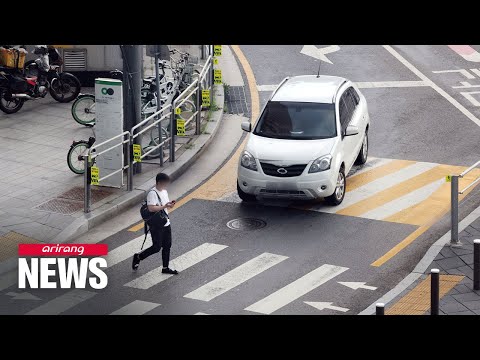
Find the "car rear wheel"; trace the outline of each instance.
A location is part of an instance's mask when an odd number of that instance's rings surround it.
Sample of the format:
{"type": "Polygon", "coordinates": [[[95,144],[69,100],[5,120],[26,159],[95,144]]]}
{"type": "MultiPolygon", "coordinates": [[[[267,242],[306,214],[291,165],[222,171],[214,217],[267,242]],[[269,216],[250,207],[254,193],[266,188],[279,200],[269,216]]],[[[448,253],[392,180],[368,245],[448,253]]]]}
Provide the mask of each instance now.
{"type": "Polygon", "coordinates": [[[335,206],[341,204],[344,198],[346,190],[346,182],[345,173],[343,167],[342,167],[339,172],[334,193],[332,195],[325,198],[326,202],[330,205],[335,206]]]}
{"type": "Polygon", "coordinates": [[[252,195],[244,192],[240,187],[237,181],[237,191],[238,195],[242,201],[249,202],[253,202],[257,201],[257,199],[255,195],[252,195]]]}

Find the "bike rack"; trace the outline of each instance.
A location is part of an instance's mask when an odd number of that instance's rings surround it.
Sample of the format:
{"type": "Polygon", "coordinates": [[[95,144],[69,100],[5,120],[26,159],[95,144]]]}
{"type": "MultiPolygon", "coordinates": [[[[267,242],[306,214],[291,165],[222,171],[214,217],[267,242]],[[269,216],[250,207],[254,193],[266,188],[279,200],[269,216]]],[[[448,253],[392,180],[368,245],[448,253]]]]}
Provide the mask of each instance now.
{"type": "Polygon", "coordinates": [[[459,179],[462,178],[480,165],[480,161],[478,161],[463,172],[458,175],[451,175],[451,239],[450,244],[454,246],[459,246],[461,244],[458,238],[459,234],[458,227],[459,218],[458,220],[458,213],[459,201],[458,196],[463,194],[472,187],[480,181],[480,176],[460,191],[459,190],[459,179]]]}

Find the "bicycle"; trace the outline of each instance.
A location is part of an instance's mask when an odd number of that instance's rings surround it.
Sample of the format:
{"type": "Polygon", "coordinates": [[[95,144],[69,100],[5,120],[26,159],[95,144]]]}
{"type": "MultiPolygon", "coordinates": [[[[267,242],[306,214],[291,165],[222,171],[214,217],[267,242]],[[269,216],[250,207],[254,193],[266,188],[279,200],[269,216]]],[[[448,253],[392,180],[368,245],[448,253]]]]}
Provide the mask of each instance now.
{"type": "MultiPolygon", "coordinates": [[[[89,149],[92,147],[96,140],[94,136],[90,137],[88,141],[82,140],[77,141],[73,141],[67,154],[67,163],[70,170],[76,174],[84,174],[85,170],[85,165],[83,157],[87,154],[89,149]]],[[[95,152],[95,150],[92,151],[95,152]]]]}

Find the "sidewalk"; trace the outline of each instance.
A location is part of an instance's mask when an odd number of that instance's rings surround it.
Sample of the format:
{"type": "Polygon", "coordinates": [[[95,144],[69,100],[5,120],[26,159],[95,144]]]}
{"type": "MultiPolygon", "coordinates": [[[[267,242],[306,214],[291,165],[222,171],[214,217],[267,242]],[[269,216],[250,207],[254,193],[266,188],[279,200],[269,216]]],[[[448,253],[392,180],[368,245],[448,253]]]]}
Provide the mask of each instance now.
{"type": "Polygon", "coordinates": [[[440,315],[480,315],[480,291],[473,290],[473,241],[480,238],[480,214],[476,214],[475,218],[458,236],[463,245],[459,247],[452,247],[447,243],[429,265],[422,276],[386,305],[385,315],[421,315],[430,313],[430,269],[436,268],[440,270],[440,315]]]}
{"type": "MultiPolygon", "coordinates": [[[[142,173],[134,176],[134,191],[128,192],[123,189],[115,189],[100,187],[92,187],[92,212],[85,215],[83,211],[83,176],[73,174],[68,167],[66,159],[69,148],[73,140],[87,139],[93,134],[92,129],[81,126],[74,121],[70,113],[71,103],[64,104],[58,103],[50,97],[36,101],[30,101],[16,114],[8,115],[0,113],[0,171],[3,175],[0,179],[0,273],[12,269],[15,265],[17,245],[24,242],[33,243],[43,242],[56,243],[68,241],[112,216],[117,212],[140,202],[145,190],[149,188],[156,173],[163,171],[175,179],[190,166],[210,142],[219,126],[223,113],[223,85],[216,85],[214,91],[215,101],[219,109],[210,113],[202,111],[202,134],[178,137],[176,159],[175,163],[165,162],[161,168],[157,159],[142,163],[142,173]]],[[[81,89],[84,93],[90,89],[81,89]]]]}

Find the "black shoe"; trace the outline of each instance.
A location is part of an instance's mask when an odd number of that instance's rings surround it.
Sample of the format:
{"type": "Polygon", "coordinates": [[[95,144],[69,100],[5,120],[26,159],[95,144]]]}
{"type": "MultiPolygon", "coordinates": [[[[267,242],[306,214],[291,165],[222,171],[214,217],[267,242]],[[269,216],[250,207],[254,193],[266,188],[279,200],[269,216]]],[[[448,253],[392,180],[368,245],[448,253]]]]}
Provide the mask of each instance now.
{"type": "Polygon", "coordinates": [[[139,264],[141,260],[139,254],[137,253],[135,254],[134,254],[132,262],[132,268],[135,272],[138,268],[139,264]]]}
{"type": "Polygon", "coordinates": [[[162,273],[166,274],[170,274],[177,275],[178,273],[178,271],[177,270],[173,270],[169,268],[163,268],[162,271],[162,273]]]}

